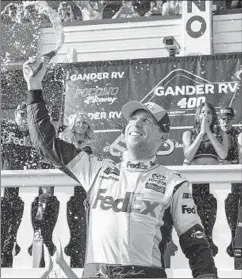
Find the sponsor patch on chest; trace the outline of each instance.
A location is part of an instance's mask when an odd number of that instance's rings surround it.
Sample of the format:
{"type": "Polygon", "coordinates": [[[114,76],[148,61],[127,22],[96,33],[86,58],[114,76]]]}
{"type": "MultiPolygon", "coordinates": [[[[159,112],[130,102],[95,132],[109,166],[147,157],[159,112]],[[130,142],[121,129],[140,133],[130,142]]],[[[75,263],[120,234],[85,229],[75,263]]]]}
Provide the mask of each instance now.
{"type": "Polygon", "coordinates": [[[146,189],[149,189],[154,191],[159,192],[163,194],[165,193],[166,189],[166,187],[162,186],[152,183],[147,182],[145,186],[146,189]]]}

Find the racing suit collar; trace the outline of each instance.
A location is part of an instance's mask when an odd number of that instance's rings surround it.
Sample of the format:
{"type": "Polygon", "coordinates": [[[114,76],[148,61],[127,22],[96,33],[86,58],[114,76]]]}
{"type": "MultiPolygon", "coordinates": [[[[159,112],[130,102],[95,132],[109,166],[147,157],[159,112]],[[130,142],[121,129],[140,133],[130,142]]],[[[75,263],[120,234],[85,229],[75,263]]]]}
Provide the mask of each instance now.
{"type": "Polygon", "coordinates": [[[139,160],[141,161],[131,160],[127,159],[123,161],[123,163],[124,167],[128,169],[138,171],[136,170],[145,171],[151,169],[155,166],[157,165],[157,159],[155,155],[147,160],[139,160]]]}

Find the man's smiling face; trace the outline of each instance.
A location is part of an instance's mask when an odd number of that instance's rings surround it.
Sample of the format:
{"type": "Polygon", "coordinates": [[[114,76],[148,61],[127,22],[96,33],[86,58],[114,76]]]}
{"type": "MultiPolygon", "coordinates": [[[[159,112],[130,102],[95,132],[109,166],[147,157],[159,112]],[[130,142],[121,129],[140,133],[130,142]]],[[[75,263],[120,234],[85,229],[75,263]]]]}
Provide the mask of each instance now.
{"type": "Polygon", "coordinates": [[[141,109],[136,111],[135,111],[129,120],[125,130],[125,140],[128,150],[147,152],[147,159],[156,154],[157,149],[158,149],[162,142],[162,137],[163,133],[160,128],[155,122],[155,121],[152,117],[147,111],[141,109]]]}

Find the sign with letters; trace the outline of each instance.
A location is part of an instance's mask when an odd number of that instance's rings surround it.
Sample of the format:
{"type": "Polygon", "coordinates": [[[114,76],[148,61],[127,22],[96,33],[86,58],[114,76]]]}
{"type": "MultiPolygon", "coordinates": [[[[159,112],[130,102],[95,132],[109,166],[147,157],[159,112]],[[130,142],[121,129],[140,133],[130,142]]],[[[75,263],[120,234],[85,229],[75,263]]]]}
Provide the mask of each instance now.
{"type": "Polygon", "coordinates": [[[242,97],[241,81],[242,77],[242,53],[232,53],[234,54],[209,55],[171,58],[150,59],[84,63],[74,63],[66,66],[66,81],[64,109],[64,122],[66,122],[69,115],[78,110],[84,110],[88,114],[95,131],[95,138],[91,144],[94,153],[106,157],[110,157],[119,162],[121,154],[126,148],[122,133],[126,123],[121,114],[121,107],[130,100],[137,100],[143,103],[154,102],[168,110],[171,122],[170,138],[161,147],[158,152],[158,160],[165,165],[182,165],[184,158],[182,144],[182,134],[193,127],[196,108],[204,101],[212,103],[217,112],[222,105],[231,106],[236,110],[236,118],[233,124],[242,124],[242,113],[241,109],[242,97]]]}
{"type": "Polygon", "coordinates": [[[182,15],[183,19],[184,41],[184,55],[212,54],[212,1],[202,0],[197,0],[193,1],[183,1],[183,13],[182,15]]]}

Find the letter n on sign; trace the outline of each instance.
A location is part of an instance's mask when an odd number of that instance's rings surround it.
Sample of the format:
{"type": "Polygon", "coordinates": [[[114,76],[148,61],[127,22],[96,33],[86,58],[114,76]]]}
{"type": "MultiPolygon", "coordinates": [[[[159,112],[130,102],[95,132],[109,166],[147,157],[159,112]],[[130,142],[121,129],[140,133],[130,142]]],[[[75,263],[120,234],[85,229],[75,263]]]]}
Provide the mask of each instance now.
{"type": "Polygon", "coordinates": [[[203,0],[189,1],[183,1],[183,13],[182,18],[183,16],[184,44],[184,55],[191,55],[202,54],[207,55],[212,54],[212,1],[203,0]]]}

